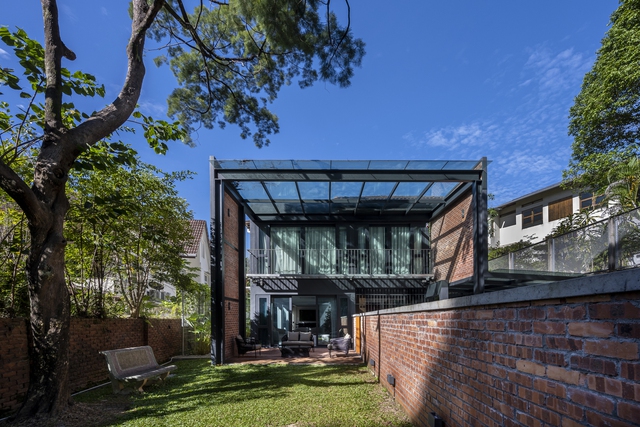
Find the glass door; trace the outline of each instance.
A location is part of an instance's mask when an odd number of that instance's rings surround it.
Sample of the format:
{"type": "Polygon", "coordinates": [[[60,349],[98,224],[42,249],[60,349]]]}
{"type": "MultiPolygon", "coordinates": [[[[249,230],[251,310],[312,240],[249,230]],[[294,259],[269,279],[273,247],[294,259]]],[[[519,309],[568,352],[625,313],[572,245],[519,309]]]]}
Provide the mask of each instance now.
{"type": "Polygon", "coordinates": [[[337,337],[337,329],[339,314],[337,310],[336,297],[317,297],[319,327],[318,342],[319,345],[325,345],[329,343],[329,339],[332,338],[337,337]]]}
{"type": "Polygon", "coordinates": [[[291,331],[291,297],[271,297],[271,319],[272,321],[271,344],[276,347],[281,341],[283,336],[289,331],[291,331]]]}
{"type": "Polygon", "coordinates": [[[269,338],[268,321],[270,313],[269,312],[266,297],[258,297],[257,300],[258,311],[257,322],[257,328],[258,340],[262,346],[267,346],[269,343],[269,338]]]}

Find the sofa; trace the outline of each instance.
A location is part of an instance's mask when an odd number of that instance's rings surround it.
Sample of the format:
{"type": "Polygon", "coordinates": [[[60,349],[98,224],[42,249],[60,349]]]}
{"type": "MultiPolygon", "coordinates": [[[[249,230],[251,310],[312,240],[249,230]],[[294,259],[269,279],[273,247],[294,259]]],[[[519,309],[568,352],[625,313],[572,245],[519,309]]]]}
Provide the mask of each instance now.
{"type": "Polygon", "coordinates": [[[314,338],[312,332],[301,332],[287,332],[282,338],[280,346],[281,353],[283,357],[289,356],[295,354],[308,356],[310,350],[314,349],[314,338]]]}

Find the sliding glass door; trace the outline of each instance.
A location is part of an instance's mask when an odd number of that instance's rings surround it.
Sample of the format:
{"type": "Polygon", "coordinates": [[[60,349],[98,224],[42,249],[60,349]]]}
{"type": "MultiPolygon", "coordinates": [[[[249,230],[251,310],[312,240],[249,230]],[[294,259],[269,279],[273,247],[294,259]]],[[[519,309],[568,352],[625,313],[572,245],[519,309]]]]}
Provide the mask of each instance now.
{"type": "Polygon", "coordinates": [[[329,339],[337,336],[338,321],[339,315],[337,308],[336,297],[317,297],[319,323],[318,344],[327,345],[329,339]]]}
{"type": "Polygon", "coordinates": [[[283,336],[289,331],[291,331],[291,297],[271,297],[271,318],[272,322],[271,337],[271,344],[275,346],[281,342],[283,336]]]}

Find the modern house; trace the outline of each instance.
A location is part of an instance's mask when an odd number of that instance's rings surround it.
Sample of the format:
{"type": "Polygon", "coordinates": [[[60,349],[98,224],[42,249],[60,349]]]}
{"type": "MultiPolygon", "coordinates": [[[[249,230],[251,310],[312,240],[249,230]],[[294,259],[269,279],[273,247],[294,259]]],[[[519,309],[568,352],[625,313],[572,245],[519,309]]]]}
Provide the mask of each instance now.
{"type": "Polygon", "coordinates": [[[489,243],[492,247],[505,246],[526,239],[534,241],[542,240],[569,215],[578,213],[584,209],[593,208],[593,220],[599,220],[606,217],[605,209],[598,209],[604,197],[595,195],[591,193],[581,193],[577,194],[571,190],[562,189],[560,182],[553,185],[533,192],[505,203],[495,208],[498,215],[493,219],[490,231],[489,243]]]}
{"type": "Polygon", "coordinates": [[[605,201],[605,196],[588,193],[577,193],[561,188],[561,184],[555,184],[496,207],[497,215],[490,222],[490,243],[492,247],[504,247],[523,240],[525,245],[518,245],[509,252],[489,261],[490,277],[497,277],[508,273],[508,280],[513,281],[515,276],[528,278],[534,270],[538,276],[544,273],[550,278],[561,279],[557,274],[582,275],[634,267],[640,265],[637,232],[639,223],[637,210],[622,212],[616,201],[605,201]],[[554,229],[570,216],[582,213],[564,232],[558,233],[554,229]]]}
{"type": "Polygon", "coordinates": [[[487,269],[486,159],[475,161],[310,161],[218,160],[211,157],[212,299],[212,362],[218,364],[234,354],[233,338],[245,331],[246,285],[250,286],[251,330],[263,345],[277,345],[283,333],[299,328],[313,331],[321,345],[344,332],[354,314],[418,303],[437,298],[450,285],[460,285],[469,293],[484,292],[484,273],[487,269]]]}

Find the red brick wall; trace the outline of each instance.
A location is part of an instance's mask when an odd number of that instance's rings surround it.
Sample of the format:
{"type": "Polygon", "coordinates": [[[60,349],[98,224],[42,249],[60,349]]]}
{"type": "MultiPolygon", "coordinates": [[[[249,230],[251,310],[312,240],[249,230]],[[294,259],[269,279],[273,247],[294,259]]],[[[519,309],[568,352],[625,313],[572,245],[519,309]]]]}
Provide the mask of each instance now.
{"type": "Polygon", "coordinates": [[[0,417],[13,410],[18,408],[28,389],[29,373],[29,362],[27,344],[27,321],[24,319],[6,319],[0,318],[0,417]]]}
{"type": "Polygon", "coordinates": [[[237,351],[237,347],[235,343],[235,337],[238,335],[245,335],[240,330],[238,321],[240,312],[239,307],[239,303],[236,301],[228,301],[227,304],[226,311],[227,321],[225,329],[225,343],[226,347],[225,354],[225,359],[238,355],[237,351]]]}
{"type": "MultiPolygon", "coordinates": [[[[145,345],[150,345],[153,349],[158,363],[164,363],[173,356],[181,354],[182,344],[181,319],[153,319],[149,320],[137,319],[86,319],[72,318],[70,333],[70,379],[72,393],[108,379],[108,374],[105,358],[98,353],[103,350],[145,345]]],[[[18,409],[28,387],[29,367],[27,344],[27,319],[4,319],[0,318],[0,386],[0,416],[18,409]]]]}
{"type": "Polygon", "coordinates": [[[450,207],[438,218],[430,223],[432,253],[434,265],[434,279],[452,282],[472,276],[474,272],[473,253],[473,216],[471,211],[472,205],[472,193],[470,192],[450,207]]]}
{"type": "Polygon", "coordinates": [[[445,426],[568,426],[601,425],[627,427],[640,425],[640,291],[611,295],[590,296],[434,311],[365,316],[363,355],[376,361],[375,372],[384,386],[393,394],[393,389],[387,382],[387,373],[396,378],[395,396],[416,425],[427,425],[427,414],[434,411],[445,420],[445,426]]]}
{"type": "Polygon", "coordinates": [[[158,362],[161,363],[168,361],[174,356],[182,354],[182,325],[180,319],[147,319],[147,345],[151,346],[154,350],[154,354],[158,362]]]}
{"type": "Polygon", "coordinates": [[[224,206],[226,213],[223,220],[224,236],[223,250],[224,270],[224,295],[225,301],[224,306],[225,310],[224,333],[224,360],[233,357],[237,352],[235,341],[235,337],[241,333],[239,325],[239,299],[241,294],[240,289],[245,286],[242,279],[239,276],[239,263],[244,263],[244,254],[240,254],[241,243],[238,233],[240,222],[244,225],[244,217],[240,219],[241,213],[240,207],[230,195],[225,192],[224,206]]]}

